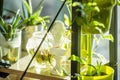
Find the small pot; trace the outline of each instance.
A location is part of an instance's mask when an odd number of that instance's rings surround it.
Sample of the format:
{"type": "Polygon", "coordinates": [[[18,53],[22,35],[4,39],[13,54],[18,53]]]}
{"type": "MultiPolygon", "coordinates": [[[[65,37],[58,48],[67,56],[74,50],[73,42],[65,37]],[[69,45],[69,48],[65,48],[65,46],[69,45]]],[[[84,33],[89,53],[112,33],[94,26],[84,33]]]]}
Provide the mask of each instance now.
{"type": "Polygon", "coordinates": [[[82,76],[82,80],[113,80],[114,74],[114,69],[109,66],[101,66],[101,72],[106,74],[107,75],[95,76],[82,76]]]}

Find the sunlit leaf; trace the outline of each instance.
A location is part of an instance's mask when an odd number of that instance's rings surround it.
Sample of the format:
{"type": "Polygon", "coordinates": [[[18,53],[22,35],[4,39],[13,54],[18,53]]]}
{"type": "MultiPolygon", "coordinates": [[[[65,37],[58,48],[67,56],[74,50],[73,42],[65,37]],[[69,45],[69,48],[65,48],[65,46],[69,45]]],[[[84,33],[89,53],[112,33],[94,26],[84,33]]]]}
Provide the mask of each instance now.
{"type": "Polygon", "coordinates": [[[83,4],[82,4],[79,2],[75,2],[71,5],[74,7],[80,7],[82,10],[84,8],[83,4]]]}
{"type": "Polygon", "coordinates": [[[12,22],[13,28],[19,27],[17,25],[19,22],[21,18],[20,15],[20,10],[18,9],[15,15],[12,20],[12,22]]]}
{"type": "Polygon", "coordinates": [[[78,2],[74,2],[72,5],[74,7],[82,5],[78,2]]]}
{"type": "Polygon", "coordinates": [[[22,0],[27,10],[29,17],[31,17],[29,16],[33,13],[31,13],[31,9],[28,3],[24,0],[22,0]]]}
{"type": "Polygon", "coordinates": [[[97,6],[97,3],[95,2],[88,2],[88,4],[86,5],[91,6],[97,6]]]}
{"type": "Polygon", "coordinates": [[[105,28],[105,25],[104,24],[97,21],[92,21],[92,25],[94,25],[96,27],[100,27],[105,28]]]}
{"type": "Polygon", "coordinates": [[[5,23],[1,16],[0,17],[0,28],[1,32],[5,32],[6,34],[5,23]]]}
{"type": "Polygon", "coordinates": [[[33,13],[39,12],[39,15],[41,13],[42,9],[42,5],[44,1],[45,0],[41,0],[38,5],[34,10],[33,13]]]}
{"type": "Polygon", "coordinates": [[[114,38],[113,38],[112,34],[107,34],[109,35],[105,35],[104,34],[103,39],[107,39],[113,42],[114,42],[114,38]]]}
{"type": "Polygon", "coordinates": [[[117,3],[120,7],[120,1],[119,1],[117,3]]]}
{"type": "Polygon", "coordinates": [[[69,18],[65,13],[64,15],[64,21],[67,26],[70,26],[71,24],[71,22],[69,18]]]}
{"type": "Polygon", "coordinates": [[[76,61],[82,64],[83,64],[87,63],[79,57],[74,55],[71,55],[71,57],[69,57],[69,60],[76,61]]]}

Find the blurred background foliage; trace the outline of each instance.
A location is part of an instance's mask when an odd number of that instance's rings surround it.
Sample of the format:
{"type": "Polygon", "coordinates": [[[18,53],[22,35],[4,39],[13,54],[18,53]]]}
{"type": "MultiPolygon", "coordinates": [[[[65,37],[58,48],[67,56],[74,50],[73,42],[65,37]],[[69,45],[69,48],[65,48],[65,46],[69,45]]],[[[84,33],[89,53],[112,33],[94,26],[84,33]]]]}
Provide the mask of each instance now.
{"type": "MultiPolygon", "coordinates": [[[[8,10],[10,10],[16,12],[19,8],[20,10],[21,15],[23,15],[22,8],[22,0],[4,0],[0,0],[1,1],[0,4],[1,4],[0,7],[1,5],[0,13],[2,8],[2,3],[1,2],[3,1],[3,12],[2,13],[5,18],[8,18],[13,15],[13,14],[7,11],[8,10]]],[[[41,15],[41,16],[45,16],[46,15],[50,16],[50,20],[52,21],[55,16],[55,15],[60,7],[62,3],[62,1],[60,0],[45,0],[43,5],[43,9],[41,15]]],[[[64,19],[63,16],[63,14],[66,14],[64,13],[68,14],[66,6],[64,6],[64,7],[59,15],[60,16],[56,19],[63,20],[64,19]]],[[[40,1],[41,0],[32,0],[33,10],[34,10],[36,6],[37,6],[40,1]]]]}

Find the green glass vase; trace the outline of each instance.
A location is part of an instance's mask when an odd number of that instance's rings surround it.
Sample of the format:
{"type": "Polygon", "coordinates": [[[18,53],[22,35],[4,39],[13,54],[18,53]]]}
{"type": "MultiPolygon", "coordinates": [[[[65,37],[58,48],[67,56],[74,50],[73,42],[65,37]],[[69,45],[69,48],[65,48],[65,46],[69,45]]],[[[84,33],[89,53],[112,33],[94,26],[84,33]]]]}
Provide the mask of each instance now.
{"type": "MultiPolygon", "coordinates": [[[[93,15],[94,17],[93,16],[91,20],[94,20],[104,24],[105,25],[104,29],[103,27],[99,27],[99,29],[101,29],[103,33],[107,32],[110,28],[111,19],[113,7],[115,6],[116,0],[82,0],[82,3],[95,2],[96,2],[100,10],[100,12],[98,13],[92,13],[92,17],[93,15]]],[[[99,34],[100,32],[94,27],[86,26],[82,26],[82,32],[84,33],[95,34],[99,34]]],[[[91,17],[91,15],[88,16],[91,17]]]]}

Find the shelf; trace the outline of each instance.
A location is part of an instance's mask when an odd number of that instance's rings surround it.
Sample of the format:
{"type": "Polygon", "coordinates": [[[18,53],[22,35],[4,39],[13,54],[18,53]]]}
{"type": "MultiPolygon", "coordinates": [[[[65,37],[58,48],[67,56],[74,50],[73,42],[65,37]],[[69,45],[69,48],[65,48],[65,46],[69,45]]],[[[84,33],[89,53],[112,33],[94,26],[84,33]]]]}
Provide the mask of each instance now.
{"type": "MultiPolygon", "coordinates": [[[[25,76],[26,77],[38,79],[45,80],[49,80],[47,79],[52,80],[69,80],[71,79],[67,76],[58,76],[52,75],[48,72],[39,74],[37,72],[36,74],[35,67],[33,65],[35,64],[32,63],[29,68],[25,76]]],[[[28,56],[26,56],[24,57],[19,60],[9,68],[0,68],[0,72],[3,72],[11,74],[18,75],[18,76],[22,75],[22,74],[30,60],[30,57],[28,56]]]]}

